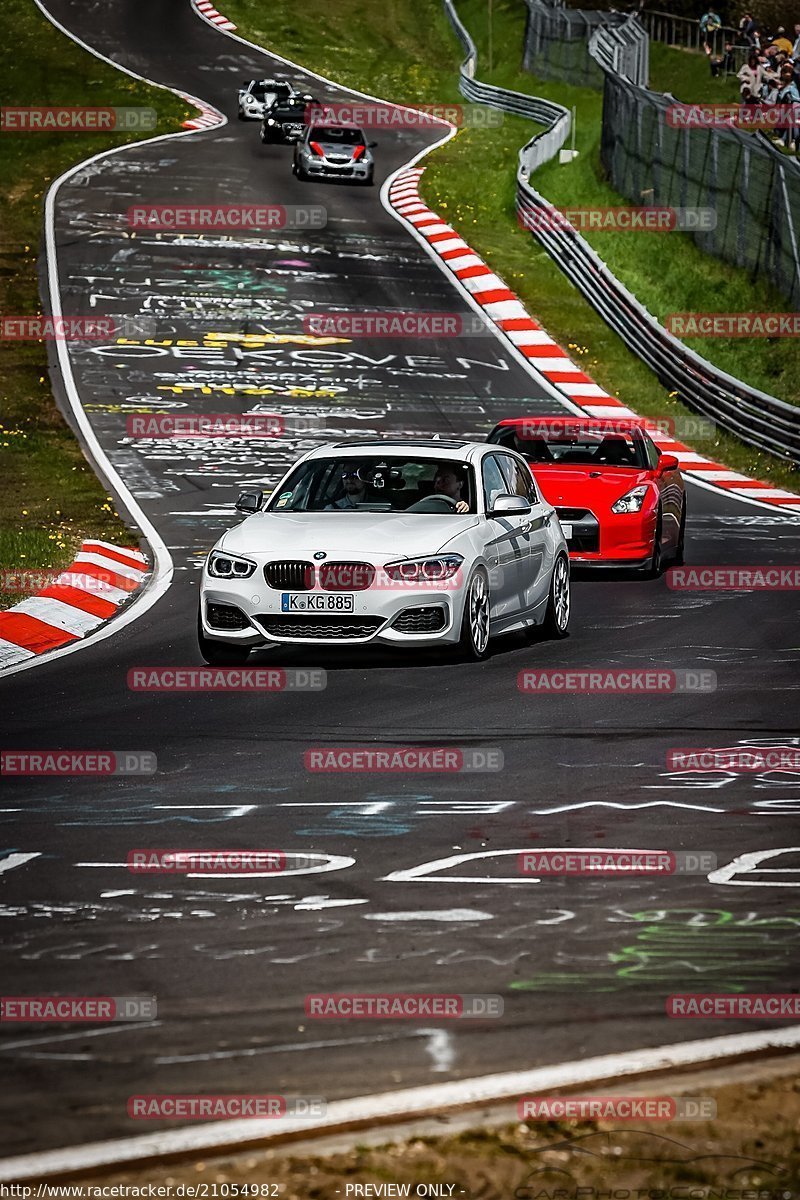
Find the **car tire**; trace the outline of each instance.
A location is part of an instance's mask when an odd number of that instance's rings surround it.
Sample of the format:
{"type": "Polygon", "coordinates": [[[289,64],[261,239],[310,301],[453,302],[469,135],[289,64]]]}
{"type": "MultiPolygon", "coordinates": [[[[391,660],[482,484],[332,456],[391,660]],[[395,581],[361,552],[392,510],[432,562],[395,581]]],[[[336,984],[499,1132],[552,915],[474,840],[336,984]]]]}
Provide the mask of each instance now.
{"type": "Polygon", "coordinates": [[[295,174],[297,179],[301,181],[307,181],[309,177],[302,167],[298,163],[295,168],[295,174]]]}
{"type": "Polygon", "coordinates": [[[682,507],[679,531],[678,541],[673,560],[674,565],[679,566],[684,565],[685,557],[685,537],[687,513],[687,505],[685,499],[682,507]]]}
{"type": "Polygon", "coordinates": [[[201,656],[208,665],[215,666],[235,666],[244,664],[249,656],[250,648],[230,645],[212,641],[204,636],[200,619],[198,614],[198,644],[201,656]]]}
{"type": "Polygon", "coordinates": [[[470,579],[465,599],[460,638],[458,646],[460,655],[472,661],[480,661],[488,656],[490,639],[489,635],[491,612],[491,593],[487,573],[480,567],[470,579]]]}
{"type": "Polygon", "coordinates": [[[662,536],[662,514],[659,508],[654,536],[653,549],[650,561],[644,572],[646,578],[656,579],[660,577],[662,573],[664,564],[662,536]]]}
{"type": "Polygon", "coordinates": [[[246,119],[245,115],[244,114],[241,109],[239,109],[237,114],[239,122],[240,121],[245,121],[246,119]]]}
{"type": "Polygon", "coordinates": [[[374,185],[374,172],[370,172],[370,173],[367,177],[364,182],[364,186],[370,187],[374,185]]]}
{"type": "Polygon", "coordinates": [[[553,567],[547,608],[542,626],[542,630],[546,638],[559,639],[566,637],[568,633],[571,605],[569,563],[565,555],[559,554],[553,567]]]}

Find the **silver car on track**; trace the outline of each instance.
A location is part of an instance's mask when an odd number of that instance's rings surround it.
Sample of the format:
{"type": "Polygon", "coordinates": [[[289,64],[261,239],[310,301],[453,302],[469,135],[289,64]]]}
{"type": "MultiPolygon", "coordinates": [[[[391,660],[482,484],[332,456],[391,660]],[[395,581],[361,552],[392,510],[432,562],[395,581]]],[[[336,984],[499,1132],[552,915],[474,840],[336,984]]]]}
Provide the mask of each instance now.
{"type": "Polygon", "coordinates": [[[287,99],[294,94],[294,89],[291,84],[285,81],[272,79],[254,80],[245,81],[238,93],[238,110],[237,114],[239,120],[262,120],[268,107],[272,105],[276,99],[287,99]]]}
{"type": "Polygon", "coordinates": [[[543,499],[523,457],[506,448],[463,441],[388,440],[343,442],[311,450],[286,474],[265,502],[262,492],[241,494],[236,505],[248,518],[224,534],[208,556],[202,573],[198,632],[201,655],[209,664],[242,663],[251,650],[282,644],[318,646],[376,644],[398,648],[456,646],[469,658],[484,658],[492,635],[541,627],[553,638],[566,635],[571,610],[568,550],[553,506],[543,499]]]}
{"type": "Polygon", "coordinates": [[[374,160],[371,150],[377,143],[368,141],[360,128],[353,126],[326,124],[310,124],[295,146],[292,170],[299,179],[304,180],[315,178],[339,178],[352,180],[367,185],[372,185],[374,178],[374,160]]]}

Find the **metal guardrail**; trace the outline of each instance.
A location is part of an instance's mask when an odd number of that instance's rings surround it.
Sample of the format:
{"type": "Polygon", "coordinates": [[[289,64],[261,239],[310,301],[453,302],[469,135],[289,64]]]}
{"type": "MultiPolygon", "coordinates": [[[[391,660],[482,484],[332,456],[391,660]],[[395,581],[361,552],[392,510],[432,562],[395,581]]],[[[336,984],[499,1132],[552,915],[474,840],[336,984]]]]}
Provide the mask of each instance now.
{"type": "MultiPolygon", "coordinates": [[[[460,90],[467,99],[524,115],[549,126],[520,150],[517,178],[517,209],[522,221],[533,225],[532,232],[575,286],[632,351],[653,370],[660,382],[692,409],[703,414],[750,445],[800,464],[800,409],[733,378],[669,334],[620,281],[575,229],[560,222],[534,222],[533,215],[551,210],[553,206],[530,185],[529,174],[556,154],[570,133],[570,115],[567,109],[550,102],[476,81],[477,55],[475,45],[456,13],[452,0],[444,0],[446,12],[467,53],[460,70],[460,90]]],[[[627,40],[647,36],[634,14],[613,31],[627,40]]],[[[622,53],[618,43],[597,45],[597,33],[593,39],[600,64],[622,53]]],[[[632,61],[617,57],[617,64],[632,61]]]]}
{"type": "Polygon", "coordinates": [[[526,183],[518,182],[517,206],[521,221],[526,223],[560,268],[605,321],[655,374],[661,383],[692,409],[706,416],[748,444],[794,462],[800,462],[800,409],[743,383],[701,357],[669,333],[618,280],[597,254],[572,227],[559,228],[559,222],[549,222],[541,215],[552,211],[553,205],[526,183]]]}
{"type": "Polygon", "coordinates": [[[459,69],[459,91],[470,102],[481,103],[510,113],[528,118],[545,127],[542,133],[536,135],[519,151],[519,169],[525,178],[538,167],[553,157],[566,142],[572,128],[572,116],[567,108],[544,99],[483,83],[475,79],[477,52],[474,42],[458,16],[452,0],[444,0],[445,11],[467,54],[459,69]]]}
{"type": "Polygon", "coordinates": [[[606,74],[610,73],[624,78],[637,86],[647,88],[649,79],[649,39],[643,26],[633,15],[621,25],[597,28],[589,39],[588,52],[606,74]]]}

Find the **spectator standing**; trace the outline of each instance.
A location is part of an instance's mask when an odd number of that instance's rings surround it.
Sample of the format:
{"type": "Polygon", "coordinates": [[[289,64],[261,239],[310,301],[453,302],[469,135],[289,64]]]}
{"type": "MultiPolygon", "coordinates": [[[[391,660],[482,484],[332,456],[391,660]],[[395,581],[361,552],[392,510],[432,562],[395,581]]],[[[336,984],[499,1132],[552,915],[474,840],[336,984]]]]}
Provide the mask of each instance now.
{"type": "Polygon", "coordinates": [[[795,24],[794,29],[795,40],[791,52],[791,58],[797,63],[800,58],[800,24],[795,24]]]}
{"type": "MultiPolygon", "coordinates": [[[[780,85],[777,96],[777,102],[782,106],[800,106],[800,91],[794,79],[794,69],[792,64],[787,62],[781,69],[781,76],[780,85]]],[[[798,141],[800,137],[800,130],[796,124],[798,112],[787,125],[782,135],[782,139],[786,147],[793,147],[796,151],[798,141]]]]}
{"type": "Polygon", "coordinates": [[[793,49],[792,42],[787,38],[785,28],[782,26],[778,28],[777,33],[771,44],[776,47],[778,51],[782,52],[787,56],[791,54],[793,49]]]}
{"type": "MultiPolygon", "coordinates": [[[[740,21],[738,27],[740,37],[743,42],[748,45],[753,45],[753,35],[756,30],[756,24],[750,12],[745,12],[740,21]]],[[[800,26],[797,31],[800,33],[800,26]]]]}
{"type": "Polygon", "coordinates": [[[740,84],[740,95],[742,100],[747,103],[760,99],[761,90],[764,80],[764,67],[755,51],[751,51],[746,62],[741,68],[737,74],[740,84]]]}
{"type": "Polygon", "coordinates": [[[715,10],[713,6],[709,5],[707,12],[700,19],[699,26],[700,32],[703,37],[703,41],[705,53],[710,56],[712,52],[710,40],[721,28],[721,19],[715,10]]]}

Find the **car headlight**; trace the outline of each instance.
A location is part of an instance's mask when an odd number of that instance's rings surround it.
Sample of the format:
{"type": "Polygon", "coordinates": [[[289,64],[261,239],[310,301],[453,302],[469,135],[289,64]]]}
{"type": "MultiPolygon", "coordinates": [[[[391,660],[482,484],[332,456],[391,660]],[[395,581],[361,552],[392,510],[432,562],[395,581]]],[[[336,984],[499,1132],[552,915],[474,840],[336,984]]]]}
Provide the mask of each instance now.
{"type": "Polygon", "coordinates": [[[270,118],[271,119],[268,119],[266,123],[270,126],[274,126],[276,124],[275,120],[270,118]]]}
{"type": "Polygon", "coordinates": [[[461,555],[442,555],[414,560],[405,560],[387,563],[384,569],[388,578],[396,582],[408,584],[427,584],[434,585],[452,578],[459,569],[464,560],[461,555]]]}
{"type": "Polygon", "coordinates": [[[641,511],[648,491],[647,485],[640,485],[630,490],[617,500],[611,507],[611,511],[616,514],[637,513],[641,511]]]}
{"type": "Polygon", "coordinates": [[[256,568],[256,563],[238,556],[214,550],[210,555],[208,563],[208,572],[212,577],[230,579],[242,579],[251,576],[256,568]]]}

